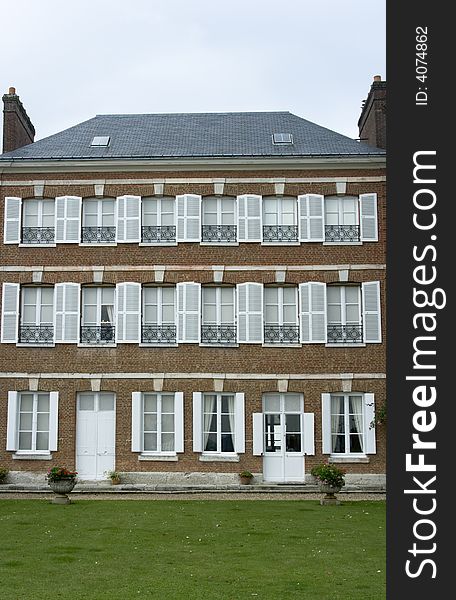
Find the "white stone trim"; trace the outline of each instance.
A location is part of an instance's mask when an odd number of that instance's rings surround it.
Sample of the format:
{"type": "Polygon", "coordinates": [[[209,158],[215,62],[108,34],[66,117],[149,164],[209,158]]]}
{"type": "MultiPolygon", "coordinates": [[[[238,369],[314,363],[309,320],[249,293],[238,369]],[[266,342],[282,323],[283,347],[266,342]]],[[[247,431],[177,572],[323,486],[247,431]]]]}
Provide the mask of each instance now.
{"type": "Polygon", "coordinates": [[[100,392],[101,390],[101,378],[94,378],[90,380],[91,386],[91,391],[94,392],[100,392]]]}
{"type": "Polygon", "coordinates": [[[94,195],[97,197],[103,197],[104,195],[104,191],[105,183],[94,183],[94,195]]]}
{"type": "MultiPolygon", "coordinates": [[[[154,195],[159,196],[163,196],[164,192],[164,180],[160,180],[160,181],[153,182],[154,191],[154,195]]],[[[149,182],[152,183],[152,182],[153,181],[149,182]]]]}
{"type": "Polygon", "coordinates": [[[341,195],[345,195],[346,193],[347,181],[336,181],[336,194],[341,195]]]}
{"type": "Polygon", "coordinates": [[[239,455],[225,455],[221,454],[219,455],[201,454],[199,457],[199,461],[204,462],[239,462],[240,460],[239,455]]]}
{"type": "Polygon", "coordinates": [[[34,194],[35,198],[42,198],[44,193],[44,189],[45,183],[44,181],[39,181],[41,182],[35,182],[34,185],[34,194]]]}
{"type": "Polygon", "coordinates": [[[34,270],[32,273],[32,279],[33,283],[41,283],[43,274],[42,268],[38,269],[40,270],[34,270]]]}
{"type": "Polygon", "coordinates": [[[139,461],[143,461],[166,462],[178,462],[178,457],[176,454],[172,455],[163,455],[155,454],[157,455],[143,453],[145,454],[139,454],[138,459],[139,461]]]}

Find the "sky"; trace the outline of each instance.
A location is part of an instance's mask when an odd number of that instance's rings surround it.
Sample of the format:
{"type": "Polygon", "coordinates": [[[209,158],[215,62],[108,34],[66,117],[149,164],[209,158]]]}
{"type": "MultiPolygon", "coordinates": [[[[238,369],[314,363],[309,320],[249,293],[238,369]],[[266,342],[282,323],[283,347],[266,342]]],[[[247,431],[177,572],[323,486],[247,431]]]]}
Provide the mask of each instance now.
{"type": "Polygon", "coordinates": [[[97,114],[256,111],[288,111],[352,138],[358,137],[357,125],[362,101],[367,97],[374,75],[381,75],[386,80],[385,19],[385,0],[92,0],[63,1],[59,0],[0,0],[1,33],[0,38],[0,93],[5,93],[13,85],[36,129],[36,139],[40,139],[93,117],[97,114]]]}

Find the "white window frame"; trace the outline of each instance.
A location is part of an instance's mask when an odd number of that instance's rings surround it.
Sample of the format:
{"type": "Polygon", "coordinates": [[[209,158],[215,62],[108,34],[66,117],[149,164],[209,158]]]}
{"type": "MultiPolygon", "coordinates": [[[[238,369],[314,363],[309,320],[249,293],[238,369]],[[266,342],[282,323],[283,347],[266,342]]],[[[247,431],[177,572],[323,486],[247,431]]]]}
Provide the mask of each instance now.
{"type": "Polygon", "coordinates": [[[330,325],[339,325],[343,326],[350,325],[357,325],[362,326],[362,339],[358,342],[333,342],[327,341],[326,346],[331,347],[362,347],[366,345],[365,338],[363,312],[363,295],[361,286],[345,285],[335,285],[337,286],[328,285],[326,292],[326,326],[328,329],[330,325]],[[341,290],[340,294],[341,322],[330,322],[329,317],[329,294],[328,291],[332,288],[338,288],[341,290]],[[347,322],[347,313],[346,290],[348,287],[357,289],[358,297],[358,322],[347,322]]]}
{"type": "Polygon", "coordinates": [[[202,286],[201,290],[202,294],[201,304],[202,308],[202,314],[201,321],[202,325],[236,325],[236,300],[235,287],[227,286],[202,286]],[[205,298],[208,288],[216,291],[215,307],[216,313],[216,318],[215,322],[211,322],[204,319],[205,306],[207,303],[205,298]],[[222,321],[221,315],[222,313],[222,306],[233,306],[233,318],[232,322],[228,322],[222,321]],[[222,303],[222,289],[230,289],[232,293],[232,304],[222,303]]]}
{"type": "Polygon", "coordinates": [[[81,229],[88,227],[95,227],[99,228],[106,227],[114,227],[115,231],[115,242],[99,242],[95,243],[87,242],[83,242],[81,233],[81,246],[95,247],[106,246],[116,246],[117,244],[118,227],[117,208],[117,199],[108,197],[110,198],[87,198],[82,201],[81,216],[81,229]],[[97,203],[97,225],[91,226],[85,224],[86,214],[86,208],[89,200],[92,203],[97,203]],[[105,214],[103,210],[103,206],[106,206],[107,201],[112,201],[113,205],[113,225],[103,225],[103,218],[105,214]]]}
{"type": "Polygon", "coordinates": [[[201,230],[201,245],[232,246],[239,245],[238,236],[238,215],[237,198],[232,196],[210,196],[202,199],[201,214],[201,228],[206,225],[209,225],[205,222],[207,210],[207,200],[216,200],[216,224],[210,224],[210,225],[219,226],[223,225],[223,214],[232,214],[232,223],[226,225],[236,227],[236,241],[232,242],[225,241],[223,242],[217,242],[203,241],[203,233],[201,230]],[[233,211],[231,212],[223,211],[223,200],[231,200],[233,203],[233,211]]]}
{"type": "Polygon", "coordinates": [[[142,332],[141,335],[141,345],[149,347],[162,347],[177,346],[177,320],[176,316],[177,306],[177,294],[175,286],[159,286],[147,285],[143,287],[142,292],[141,309],[142,313],[141,326],[141,332],[143,326],[152,325],[160,326],[167,325],[174,325],[176,328],[176,342],[172,343],[159,343],[155,344],[146,342],[142,342],[142,332]],[[146,321],[146,302],[147,290],[154,289],[157,291],[157,322],[146,321]],[[173,289],[173,313],[174,317],[172,322],[164,321],[163,318],[163,289],[173,289]]]}
{"type": "Polygon", "coordinates": [[[141,446],[143,449],[141,453],[142,456],[176,456],[177,452],[176,448],[177,444],[176,426],[177,424],[177,409],[176,394],[173,392],[143,392],[141,395],[141,446]],[[145,406],[145,395],[155,395],[157,399],[157,411],[154,413],[146,413],[149,414],[157,414],[157,429],[155,433],[157,434],[157,450],[153,451],[144,449],[144,436],[146,432],[144,428],[145,406]],[[174,432],[164,432],[167,433],[173,433],[174,439],[174,450],[167,450],[165,451],[161,449],[162,419],[162,414],[173,414],[174,418],[174,432]],[[163,396],[173,396],[173,413],[163,413],[162,404],[163,396]]]}
{"type": "Polygon", "coordinates": [[[365,401],[363,393],[351,392],[349,393],[334,393],[330,394],[330,400],[331,430],[330,434],[331,452],[330,456],[333,457],[361,458],[366,456],[366,424],[364,403],[365,401]],[[356,396],[361,397],[361,414],[362,430],[361,434],[362,444],[362,452],[350,452],[350,423],[349,402],[350,396],[356,396]],[[332,425],[332,399],[336,397],[344,397],[344,436],[345,452],[335,452],[332,450],[333,446],[332,440],[333,436],[332,425]]]}
{"type": "MultiPolygon", "coordinates": [[[[30,325],[39,326],[43,324],[50,325],[54,325],[53,320],[48,323],[43,323],[40,316],[41,310],[43,306],[42,299],[42,293],[43,289],[49,289],[53,290],[52,286],[21,286],[21,295],[20,326],[24,325],[25,326],[30,325]],[[24,323],[23,318],[24,312],[25,290],[32,290],[36,293],[34,305],[35,305],[35,318],[34,323],[24,323]]],[[[54,313],[54,299],[53,297],[52,308],[54,313]]]]}
{"type": "Polygon", "coordinates": [[[287,325],[299,326],[298,289],[299,288],[290,286],[274,286],[264,285],[264,321],[265,325],[276,325],[280,326],[287,325]],[[284,289],[293,289],[295,296],[294,309],[295,307],[295,319],[293,323],[284,322],[284,306],[293,306],[290,304],[284,304],[284,289]],[[273,304],[273,305],[278,307],[278,322],[276,323],[266,321],[267,306],[273,306],[267,301],[268,291],[272,289],[278,290],[278,302],[273,304]]]}
{"type": "Polygon", "coordinates": [[[21,212],[20,237],[20,241],[19,246],[24,247],[55,247],[56,243],[55,239],[56,233],[56,206],[55,199],[47,198],[29,198],[22,201],[21,212]],[[38,208],[37,223],[36,228],[43,228],[43,204],[46,202],[53,205],[53,223],[51,227],[54,229],[54,242],[46,243],[41,242],[35,244],[23,242],[23,233],[22,231],[24,227],[30,227],[26,224],[25,213],[26,206],[32,201],[37,202],[38,208]]]}
{"type": "Polygon", "coordinates": [[[161,197],[151,197],[150,196],[142,198],[141,215],[141,224],[140,245],[149,246],[175,246],[178,244],[177,237],[177,208],[176,197],[169,197],[165,196],[161,197]],[[147,226],[145,223],[145,210],[148,204],[155,202],[157,209],[157,221],[156,226],[159,227],[166,226],[162,224],[163,211],[163,205],[164,201],[173,202],[173,224],[171,225],[175,227],[175,240],[167,242],[146,242],[142,241],[142,226],[147,226]]]}
{"type": "Polygon", "coordinates": [[[8,436],[10,439],[7,449],[14,452],[16,456],[50,456],[51,452],[57,449],[57,444],[58,438],[57,434],[58,420],[58,392],[34,391],[26,391],[22,392],[9,392],[8,429],[15,428],[8,436]],[[32,428],[32,449],[19,449],[20,416],[21,394],[33,395],[32,428]],[[37,418],[38,414],[37,409],[38,399],[38,395],[47,395],[49,399],[48,444],[48,450],[36,450],[37,418]],[[14,411],[14,416],[11,412],[14,411]]]}
{"type": "MultiPolygon", "coordinates": [[[[237,456],[236,447],[237,427],[236,416],[236,394],[229,392],[207,392],[202,394],[202,437],[203,435],[202,445],[203,449],[201,454],[208,456],[237,456]],[[205,396],[216,396],[217,406],[216,421],[217,419],[217,428],[216,432],[217,436],[217,451],[208,451],[204,449],[204,435],[205,431],[204,426],[204,413],[205,396]],[[221,451],[221,438],[222,434],[221,427],[221,420],[222,414],[221,412],[222,396],[231,396],[233,399],[233,411],[234,431],[231,432],[232,436],[234,450],[231,452],[221,451]]],[[[226,415],[230,413],[222,413],[226,415]]]]}
{"type": "Polygon", "coordinates": [[[298,207],[297,198],[289,196],[263,196],[261,209],[262,211],[262,245],[272,246],[295,245],[300,245],[298,226],[298,207]],[[289,213],[285,213],[283,205],[285,200],[290,200],[290,199],[294,200],[293,221],[291,225],[297,228],[297,239],[294,241],[283,242],[285,241],[266,241],[264,238],[264,233],[263,228],[267,226],[266,221],[266,214],[272,214],[270,213],[266,213],[266,206],[274,200],[276,204],[276,224],[270,226],[287,226],[283,224],[284,214],[291,214],[289,213]]]}
{"type": "Polygon", "coordinates": [[[98,327],[102,325],[101,319],[102,303],[102,293],[103,289],[108,289],[113,290],[113,320],[109,324],[115,327],[116,325],[115,305],[116,288],[113,286],[83,286],[82,289],[81,314],[81,326],[88,325],[84,320],[84,311],[86,304],[84,301],[85,299],[85,290],[90,289],[95,289],[97,293],[96,302],[96,322],[94,326],[98,327]]]}

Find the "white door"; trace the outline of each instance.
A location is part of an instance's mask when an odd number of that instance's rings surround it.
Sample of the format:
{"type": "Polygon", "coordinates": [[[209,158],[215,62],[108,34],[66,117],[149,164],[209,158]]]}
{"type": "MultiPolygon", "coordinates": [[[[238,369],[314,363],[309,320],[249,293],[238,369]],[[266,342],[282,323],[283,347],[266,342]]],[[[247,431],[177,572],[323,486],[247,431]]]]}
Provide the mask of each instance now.
{"type": "Polygon", "coordinates": [[[264,445],[263,476],[265,481],[278,482],[304,482],[304,456],[303,433],[303,398],[301,394],[286,393],[288,394],[264,394],[263,399],[264,425],[264,445]]]}
{"type": "Polygon", "coordinates": [[[100,480],[106,478],[106,472],[115,469],[115,396],[111,393],[99,392],[101,393],[82,393],[78,395],[77,408],[76,453],[76,468],[79,478],[85,480],[100,480]]]}

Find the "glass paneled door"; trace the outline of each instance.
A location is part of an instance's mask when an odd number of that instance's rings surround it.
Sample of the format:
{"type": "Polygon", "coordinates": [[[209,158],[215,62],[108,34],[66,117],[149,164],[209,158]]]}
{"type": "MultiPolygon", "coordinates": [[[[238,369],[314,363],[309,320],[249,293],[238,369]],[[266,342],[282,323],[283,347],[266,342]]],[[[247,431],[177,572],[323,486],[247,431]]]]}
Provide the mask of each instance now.
{"type": "Polygon", "coordinates": [[[263,475],[265,481],[280,482],[304,482],[303,412],[303,398],[301,394],[286,393],[282,394],[264,394],[263,399],[264,427],[264,452],[263,475]]]}
{"type": "Polygon", "coordinates": [[[76,458],[76,469],[81,480],[98,480],[105,479],[107,472],[115,469],[115,397],[113,393],[101,392],[97,393],[82,393],[78,395],[77,406],[76,458]]]}

